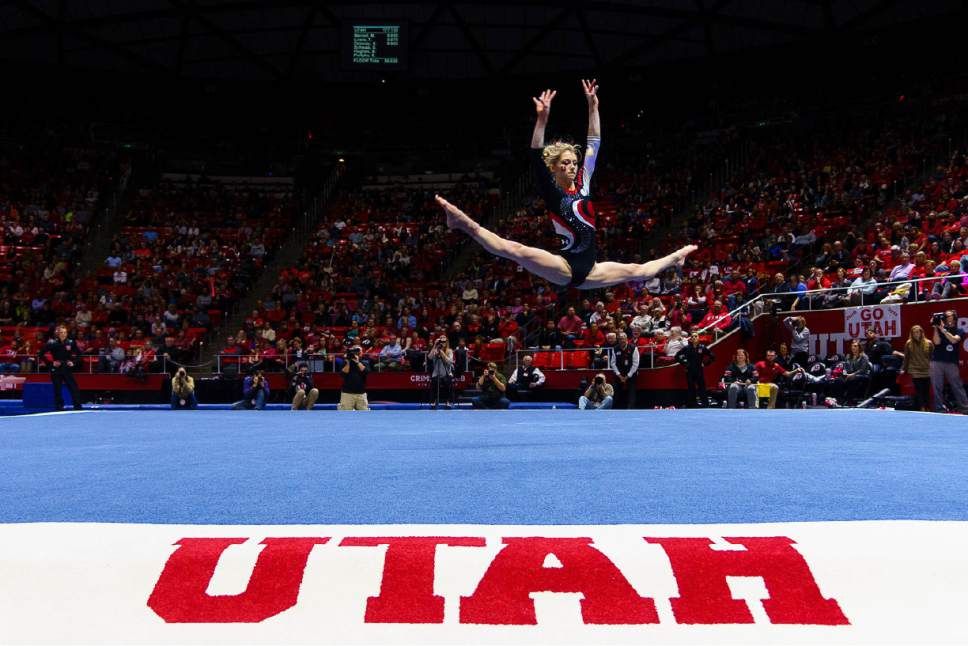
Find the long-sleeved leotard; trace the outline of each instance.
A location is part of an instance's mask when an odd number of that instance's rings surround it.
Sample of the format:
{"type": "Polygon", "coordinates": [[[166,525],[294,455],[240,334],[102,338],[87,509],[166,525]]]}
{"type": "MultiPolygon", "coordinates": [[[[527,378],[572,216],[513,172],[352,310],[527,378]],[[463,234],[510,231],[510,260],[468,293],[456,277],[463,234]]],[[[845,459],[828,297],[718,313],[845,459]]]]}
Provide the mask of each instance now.
{"type": "Polygon", "coordinates": [[[562,240],[560,253],[573,270],[570,286],[577,286],[583,283],[597,260],[596,233],[596,216],[591,195],[591,181],[600,148],[601,138],[596,136],[588,136],[582,167],[575,178],[575,191],[562,189],[544,162],[541,148],[531,148],[532,165],[539,193],[545,202],[556,233],[562,240]]]}

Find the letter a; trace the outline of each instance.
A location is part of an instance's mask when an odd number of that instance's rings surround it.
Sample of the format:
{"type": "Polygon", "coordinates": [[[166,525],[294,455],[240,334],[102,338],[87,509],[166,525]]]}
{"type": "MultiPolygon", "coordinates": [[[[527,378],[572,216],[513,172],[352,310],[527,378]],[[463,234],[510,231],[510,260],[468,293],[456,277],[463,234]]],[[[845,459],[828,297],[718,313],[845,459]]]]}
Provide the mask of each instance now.
{"type": "Polygon", "coordinates": [[[504,538],[505,546],[495,557],[472,596],[461,598],[460,621],[465,624],[537,624],[532,592],[559,592],[582,593],[581,612],[585,624],[651,624],[659,621],[653,600],[639,596],[617,567],[601,552],[590,545],[591,538],[528,538],[504,538]],[[561,568],[545,568],[544,563],[548,554],[554,554],[561,564],[561,568]]]}

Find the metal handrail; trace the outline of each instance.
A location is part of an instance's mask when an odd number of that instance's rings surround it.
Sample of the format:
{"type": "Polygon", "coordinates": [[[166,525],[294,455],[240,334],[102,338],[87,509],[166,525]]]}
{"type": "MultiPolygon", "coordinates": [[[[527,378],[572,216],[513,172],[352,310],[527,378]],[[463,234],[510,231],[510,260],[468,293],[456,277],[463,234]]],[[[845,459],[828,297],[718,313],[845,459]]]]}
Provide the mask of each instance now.
{"type": "MultiPolygon", "coordinates": [[[[320,353],[306,354],[297,358],[293,353],[270,357],[264,357],[260,354],[230,354],[220,351],[215,358],[215,373],[223,374],[223,361],[227,364],[250,365],[255,365],[264,361],[273,361],[284,371],[291,371],[293,367],[301,363],[307,363],[312,373],[338,372],[341,367],[338,362],[345,360],[346,352],[332,353],[320,353]]],[[[399,368],[391,368],[381,365],[378,355],[371,353],[363,353],[363,360],[372,364],[371,369],[377,372],[417,372],[405,365],[401,358],[399,368]]],[[[468,350],[468,365],[463,370],[468,371],[473,354],[468,350]]],[[[419,350],[425,361],[430,350],[419,350]]]]}
{"type": "MultiPolygon", "coordinates": [[[[19,366],[17,370],[5,371],[0,368],[0,373],[21,374],[43,374],[50,371],[46,361],[41,361],[37,354],[16,354],[0,358],[0,367],[13,364],[19,366]]],[[[78,361],[72,371],[78,374],[128,374],[115,371],[102,371],[97,369],[102,359],[107,357],[99,353],[86,353],[77,355],[78,361]],[[92,358],[96,361],[87,361],[92,358]]],[[[166,357],[159,356],[149,364],[139,363],[146,368],[153,363],[159,365],[162,369],[155,371],[147,371],[143,374],[166,374],[169,361],[166,357]]],[[[129,356],[120,363],[131,360],[129,356]]]]}
{"type": "MultiPolygon", "coordinates": [[[[864,306],[864,294],[859,287],[847,286],[845,287],[836,287],[808,290],[804,292],[774,292],[758,294],[755,298],[740,305],[727,313],[732,317],[750,308],[758,301],[765,301],[771,297],[775,298],[779,297],[786,298],[794,297],[798,300],[804,296],[810,296],[818,294],[841,292],[859,291],[861,299],[860,306],[864,306]]],[[[938,276],[876,283],[878,288],[895,285],[914,284],[915,290],[914,300],[918,299],[917,286],[921,283],[929,281],[937,281],[968,277],[968,273],[960,273],[938,276]]],[[[714,328],[715,322],[702,328],[692,331],[700,334],[714,328]]]]}

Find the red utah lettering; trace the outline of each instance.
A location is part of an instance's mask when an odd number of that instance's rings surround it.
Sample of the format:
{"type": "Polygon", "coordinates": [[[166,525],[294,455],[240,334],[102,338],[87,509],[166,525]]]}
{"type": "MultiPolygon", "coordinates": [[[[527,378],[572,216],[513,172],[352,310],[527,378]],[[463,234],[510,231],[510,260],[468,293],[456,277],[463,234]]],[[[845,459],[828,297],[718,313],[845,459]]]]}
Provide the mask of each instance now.
{"type": "Polygon", "coordinates": [[[180,546],[169,558],[148,601],[148,606],[168,623],[203,623],[260,622],[293,607],[296,603],[309,555],[314,546],[326,543],[329,538],[267,538],[260,543],[266,546],[259,555],[245,591],[237,595],[208,595],[206,591],[221,555],[229,546],[244,543],[246,538],[183,538],[175,544],[180,546]]]}
{"type": "Polygon", "coordinates": [[[678,624],[732,624],[753,623],[753,618],[745,602],[731,598],[726,576],[761,576],[771,598],[763,601],[763,608],[773,624],[843,625],[850,623],[835,600],[823,598],[808,565],[800,553],[791,546],[795,542],[785,537],[729,537],[724,540],[746,547],[744,551],[718,551],[711,549],[712,541],[706,538],[644,538],[647,542],[661,545],[669,557],[679,590],[679,597],[671,600],[672,608],[678,624]]]}
{"type": "Polygon", "coordinates": [[[505,546],[495,557],[472,596],[461,598],[460,621],[466,624],[537,624],[532,592],[582,592],[581,611],[585,624],[651,624],[659,621],[653,600],[638,595],[616,566],[601,552],[590,545],[591,538],[504,538],[505,546]],[[561,568],[546,568],[543,563],[549,554],[554,554],[561,564],[561,568]]]}
{"type": "Polygon", "coordinates": [[[444,619],[444,598],[434,594],[435,555],[437,545],[473,547],[482,547],[486,544],[484,538],[461,537],[349,537],[341,541],[340,546],[372,546],[387,545],[380,595],[367,598],[365,618],[366,623],[442,623],[444,619]]]}

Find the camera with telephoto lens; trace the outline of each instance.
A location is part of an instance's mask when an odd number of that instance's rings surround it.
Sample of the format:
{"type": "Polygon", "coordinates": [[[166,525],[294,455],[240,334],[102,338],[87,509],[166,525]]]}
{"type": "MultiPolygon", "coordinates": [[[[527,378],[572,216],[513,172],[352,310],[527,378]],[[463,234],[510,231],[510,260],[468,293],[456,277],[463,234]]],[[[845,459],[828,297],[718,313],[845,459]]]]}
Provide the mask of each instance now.
{"type": "Polygon", "coordinates": [[[933,313],[931,321],[932,326],[936,326],[943,325],[945,321],[946,316],[944,312],[939,313],[933,313]]]}
{"type": "Polygon", "coordinates": [[[604,378],[599,376],[595,376],[594,383],[599,386],[604,384],[604,378]]]}

